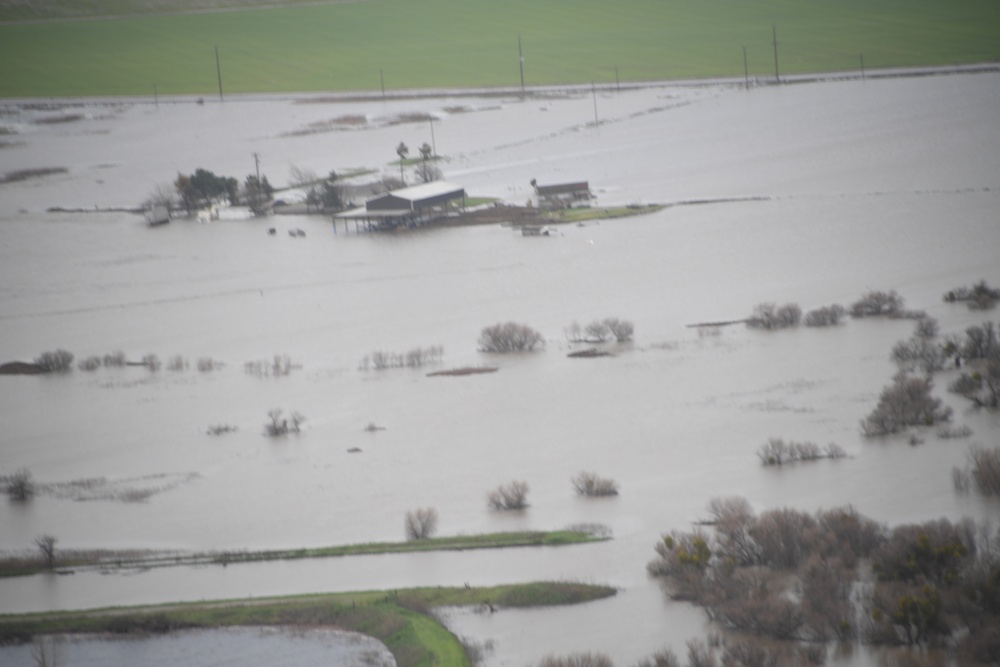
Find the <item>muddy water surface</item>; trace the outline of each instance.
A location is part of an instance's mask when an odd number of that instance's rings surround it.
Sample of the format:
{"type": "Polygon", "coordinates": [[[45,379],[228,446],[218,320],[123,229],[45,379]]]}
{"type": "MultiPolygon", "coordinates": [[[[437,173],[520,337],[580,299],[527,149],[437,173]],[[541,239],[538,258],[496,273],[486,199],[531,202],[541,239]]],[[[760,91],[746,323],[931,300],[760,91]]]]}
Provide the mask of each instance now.
{"type": "Polygon", "coordinates": [[[82,358],[122,350],[132,360],[150,353],[187,360],[182,369],[107,368],[60,377],[0,377],[1,471],[29,468],[38,482],[77,493],[43,493],[26,505],[0,504],[0,549],[27,550],[38,533],[57,535],[59,548],[255,549],[403,539],[403,514],[418,506],[438,509],[441,535],[602,523],[613,531],[613,541],[581,547],[375,557],[16,579],[0,581],[0,613],[317,591],[558,579],[611,583],[622,590],[616,598],[569,609],[483,615],[460,609],[447,615],[456,633],[492,646],[487,664],[521,665],[554,651],[601,650],[623,665],[706,632],[700,611],[666,599],[644,569],[662,532],[691,527],[715,496],[742,495],[759,511],[787,505],[809,511],[849,504],[885,523],[998,516],[997,505],[952,490],[951,468],[964,465],[969,444],[996,445],[1000,420],[942,391],[952,377],[944,372],[935,383],[972,438],[944,441],[928,430],[916,448],[903,438],[867,442],[857,427],[894,373],[888,350],[913,329],[908,321],[850,321],[837,328],[766,333],[733,326],[705,336],[688,323],[744,318],[760,301],[797,302],[805,309],[853,301],[868,289],[893,289],[940,321],[943,334],[958,333],[989,316],[941,302],[943,291],[982,279],[999,285],[1000,75],[824,83],[752,90],[661,88],[598,97],[601,125],[594,128],[592,99],[466,100],[461,111],[441,99],[328,106],[271,101],[89,107],[85,120],[36,126],[24,112],[3,116],[23,144],[0,150],[0,171],[66,165],[69,174],[0,187],[0,355],[5,362],[62,347],[82,358]],[[257,151],[265,174],[280,185],[292,164],[314,169],[385,168],[400,140],[414,147],[430,139],[428,123],[387,125],[394,113],[431,112],[444,175],[476,194],[524,203],[530,184],[588,179],[601,205],[649,202],[675,204],[651,216],[561,227],[556,237],[525,238],[503,226],[425,231],[392,236],[336,234],[323,216],[174,223],[154,230],[126,213],[53,214],[47,206],[135,205],[157,183],[201,166],[226,175],[249,174],[257,151]],[[613,315],[635,322],[636,340],[598,359],[568,359],[567,326],[613,315]],[[443,345],[445,367],[490,364],[497,374],[426,378],[427,369],[360,370],[366,353],[443,345]],[[770,437],[840,444],[850,457],[772,470],[759,466],[755,450],[770,437]],[[547,338],[544,352],[498,357],[476,351],[482,326],[511,319],[532,325],[547,338]],[[530,509],[516,514],[490,513],[485,492],[513,478],[528,481],[530,509]],[[583,469],[616,479],[622,495],[600,500],[575,497],[569,479],[583,469]],[[302,433],[275,439],[262,434],[272,408],[306,415],[302,433]],[[347,114],[365,115],[371,127],[287,137],[310,123],[347,114]],[[277,355],[292,362],[287,376],[246,371],[277,355]],[[206,357],[221,365],[208,373],[195,368],[206,357]],[[219,424],[237,428],[217,437],[205,433],[219,424]]]}

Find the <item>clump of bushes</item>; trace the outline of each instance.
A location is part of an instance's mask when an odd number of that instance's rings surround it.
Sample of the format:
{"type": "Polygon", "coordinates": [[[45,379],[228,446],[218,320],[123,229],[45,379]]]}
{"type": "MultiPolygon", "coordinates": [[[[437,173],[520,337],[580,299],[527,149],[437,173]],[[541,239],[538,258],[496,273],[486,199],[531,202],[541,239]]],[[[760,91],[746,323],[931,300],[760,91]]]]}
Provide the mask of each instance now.
{"type": "Polygon", "coordinates": [[[894,289],[888,292],[880,291],[871,291],[867,293],[851,305],[850,312],[851,316],[856,318],[874,316],[896,316],[903,310],[904,300],[894,289]]]}
{"type": "Polygon", "coordinates": [[[485,327],[480,334],[479,343],[481,351],[504,353],[526,351],[531,351],[544,345],[544,340],[541,334],[527,325],[510,322],[506,322],[485,327]]]}
{"type": "Polygon", "coordinates": [[[26,469],[19,469],[11,475],[6,478],[6,491],[10,500],[19,502],[23,502],[31,499],[35,492],[35,488],[31,473],[26,469]]]}
{"type": "Polygon", "coordinates": [[[602,320],[594,320],[581,329],[577,322],[573,322],[566,330],[567,336],[571,342],[603,343],[613,338],[618,343],[630,341],[634,334],[634,324],[628,320],[623,320],[616,317],[609,317],[602,320]]]}
{"type": "Polygon", "coordinates": [[[916,321],[914,332],[910,339],[898,342],[893,348],[891,354],[892,359],[897,365],[901,372],[910,372],[918,369],[929,375],[942,369],[945,361],[944,348],[936,342],[939,327],[935,318],[925,317],[916,321]]]}
{"type": "Polygon", "coordinates": [[[491,509],[501,511],[525,509],[528,505],[527,498],[529,487],[526,482],[517,480],[501,485],[494,490],[488,493],[487,498],[488,505],[491,509]]]}
{"type": "Polygon", "coordinates": [[[301,429],[301,424],[307,419],[298,412],[294,411],[290,414],[288,419],[282,418],[283,410],[275,408],[271,410],[267,413],[270,420],[265,426],[265,431],[268,436],[278,436],[285,435],[292,432],[298,433],[301,429]]]}
{"type": "Polygon", "coordinates": [[[996,326],[991,322],[986,322],[982,325],[970,327],[966,330],[964,339],[951,342],[949,347],[968,362],[969,370],[965,371],[949,386],[949,390],[962,396],[980,407],[996,408],[1000,406],[1000,342],[997,337],[996,326]]]}
{"type": "Polygon", "coordinates": [[[752,315],[745,320],[747,326],[754,328],[761,328],[770,330],[794,327],[800,323],[802,315],[801,307],[794,303],[789,303],[779,306],[774,303],[761,303],[756,306],[752,315]]]}
{"type": "Polygon", "coordinates": [[[101,367],[101,358],[97,356],[91,356],[78,362],[78,369],[85,371],[94,371],[101,367]]]}
{"type": "Polygon", "coordinates": [[[838,325],[846,314],[846,310],[841,306],[837,304],[818,308],[810,311],[805,315],[804,322],[805,326],[810,327],[822,327],[838,325]]]}
{"type": "Polygon", "coordinates": [[[371,367],[377,370],[406,367],[416,368],[431,364],[436,364],[441,362],[443,355],[443,346],[431,346],[426,348],[414,348],[405,353],[397,353],[381,351],[375,351],[363,357],[359,365],[359,369],[366,370],[371,367]]]}
{"type": "Polygon", "coordinates": [[[618,495],[619,491],[618,485],[613,479],[601,477],[593,472],[582,471],[571,479],[572,484],[577,493],[581,495],[595,497],[618,495]]]}
{"type": "Polygon", "coordinates": [[[210,435],[218,436],[237,431],[238,427],[228,424],[218,424],[216,425],[212,425],[208,427],[207,432],[210,435]]]}
{"type": "Polygon", "coordinates": [[[436,531],[438,516],[436,509],[432,508],[420,508],[406,513],[404,525],[406,534],[406,539],[410,541],[426,539],[431,538],[436,531]]]}
{"type": "Polygon", "coordinates": [[[273,376],[282,376],[289,375],[293,367],[293,365],[289,357],[275,354],[272,360],[247,361],[244,365],[244,369],[245,373],[260,377],[273,376]]]}
{"type": "Polygon", "coordinates": [[[814,461],[826,458],[833,459],[846,458],[846,452],[843,448],[835,443],[828,443],[824,449],[812,442],[799,442],[791,441],[786,443],[782,438],[771,438],[766,444],[762,445],[758,451],[758,456],[764,466],[781,466],[787,463],[792,463],[802,461],[814,461]]]}
{"type": "Polygon", "coordinates": [[[977,491],[984,495],[993,496],[1000,496],[1000,448],[987,449],[975,447],[969,453],[970,465],[964,470],[953,468],[953,479],[956,489],[965,492],[973,483],[977,491]]]}
{"type": "Polygon", "coordinates": [[[151,372],[156,372],[160,370],[162,366],[162,363],[159,358],[155,353],[150,353],[143,356],[140,364],[146,367],[151,372]]]}
{"type": "Polygon", "coordinates": [[[970,287],[962,286],[949,291],[943,297],[944,301],[951,303],[960,302],[966,302],[969,308],[973,310],[981,310],[992,309],[1000,299],[1000,289],[995,289],[988,286],[984,279],[970,287]]]}
{"type": "Polygon", "coordinates": [[[222,363],[216,361],[209,357],[205,357],[197,359],[196,367],[199,372],[210,372],[222,367],[222,363]]]}
{"type": "Polygon", "coordinates": [[[556,656],[550,655],[543,658],[537,667],[613,667],[613,663],[611,659],[607,654],[601,653],[585,652],[587,653],[576,653],[565,656],[556,656]]]}
{"type": "Polygon", "coordinates": [[[124,367],[126,364],[126,357],[124,352],[120,351],[116,351],[105,355],[102,360],[104,367],[124,367]]]}
{"type": "Polygon", "coordinates": [[[59,349],[55,351],[48,351],[44,352],[34,360],[34,364],[46,373],[66,372],[70,370],[74,356],[73,354],[63,349],[59,349]]]}
{"type": "Polygon", "coordinates": [[[892,646],[942,644],[958,639],[960,653],[967,637],[1000,631],[1000,622],[993,581],[1000,570],[1000,538],[993,529],[964,520],[954,523],[944,519],[890,529],[846,507],[811,514],[786,508],[755,515],[743,498],[715,499],[709,506],[715,520],[713,535],[697,529],[688,533],[671,532],[655,545],[656,557],[647,567],[652,575],[666,577],[672,596],[690,600],[704,607],[710,619],[728,629],[782,641],[807,642],[819,645],[831,639],[892,646]],[[865,596],[851,596],[868,577],[865,562],[877,578],[865,596]]]}
{"type": "Polygon", "coordinates": [[[931,396],[932,381],[928,378],[917,378],[901,373],[895,377],[892,385],[883,389],[876,407],[861,423],[861,430],[867,436],[887,435],[897,433],[911,426],[931,426],[937,423],[950,421],[951,409],[943,406],[940,400],[931,396]]]}

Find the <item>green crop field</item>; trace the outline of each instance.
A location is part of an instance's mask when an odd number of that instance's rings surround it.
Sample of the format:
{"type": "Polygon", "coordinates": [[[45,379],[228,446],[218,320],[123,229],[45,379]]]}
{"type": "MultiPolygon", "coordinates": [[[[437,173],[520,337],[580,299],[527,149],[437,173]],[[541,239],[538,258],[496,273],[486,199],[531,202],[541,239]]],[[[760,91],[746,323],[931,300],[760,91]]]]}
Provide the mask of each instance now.
{"type": "MultiPolygon", "coordinates": [[[[523,45],[525,85],[537,85],[691,78],[743,75],[745,45],[750,76],[774,76],[772,26],[776,26],[781,74],[857,70],[863,53],[866,68],[963,64],[1000,59],[1000,3],[996,0],[536,0],[369,0],[352,2],[188,14],[147,14],[85,20],[16,21],[9,11],[0,16],[0,97],[131,95],[174,94],[217,95],[216,52],[218,47],[225,93],[379,90],[383,80],[386,90],[443,87],[519,86],[518,35],[523,45]]],[[[130,2],[107,3],[109,13],[130,8],[130,2]]],[[[161,11],[172,4],[165,0],[151,6],[161,11]]]]}

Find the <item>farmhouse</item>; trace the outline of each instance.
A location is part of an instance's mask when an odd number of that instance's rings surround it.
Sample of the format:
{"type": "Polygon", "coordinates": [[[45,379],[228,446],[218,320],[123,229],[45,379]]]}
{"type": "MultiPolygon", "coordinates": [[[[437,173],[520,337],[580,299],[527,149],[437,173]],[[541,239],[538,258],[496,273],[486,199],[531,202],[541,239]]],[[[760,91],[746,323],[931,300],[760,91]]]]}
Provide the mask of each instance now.
{"type": "Polygon", "coordinates": [[[435,181],[425,184],[391,191],[367,200],[365,206],[337,214],[334,219],[334,225],[338,219],[345,219],[345,227],[349,220],[354,220],[356,229],[361,225],[370,230],[383,230],[401,227],[418,227],[436,218],[442,217],[457,209],[465,209],[465,192],[463,187],[446,181],[435,181]]]}
{"type": "Polygon", "coordinates": [[[593,197],[587,181],[547,185],[539,185],[533,183],[538,199],[539,208],[546,209],[567,208],[572,207],[575,203],[590,202],[593,197]]]}

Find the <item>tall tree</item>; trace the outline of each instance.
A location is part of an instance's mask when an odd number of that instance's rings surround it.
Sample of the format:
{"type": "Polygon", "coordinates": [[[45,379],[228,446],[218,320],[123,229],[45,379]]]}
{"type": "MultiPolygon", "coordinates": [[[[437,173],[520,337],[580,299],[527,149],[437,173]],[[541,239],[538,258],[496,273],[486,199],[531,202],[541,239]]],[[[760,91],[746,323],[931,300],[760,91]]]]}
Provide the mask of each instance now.
{"type": "Polygon", "coordinates": [[[397,155],[399,156],[400,172],[400,177],[401,181],[405,181],[403,174],[403,168],[405,159],[409,152],[409,149],[404,142],[400,142],[396,149],[397,155]]]}

